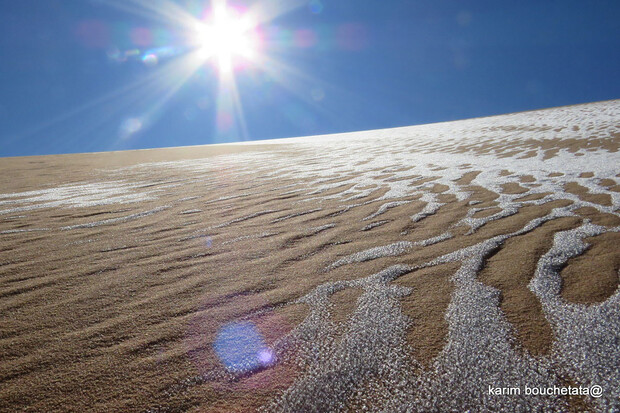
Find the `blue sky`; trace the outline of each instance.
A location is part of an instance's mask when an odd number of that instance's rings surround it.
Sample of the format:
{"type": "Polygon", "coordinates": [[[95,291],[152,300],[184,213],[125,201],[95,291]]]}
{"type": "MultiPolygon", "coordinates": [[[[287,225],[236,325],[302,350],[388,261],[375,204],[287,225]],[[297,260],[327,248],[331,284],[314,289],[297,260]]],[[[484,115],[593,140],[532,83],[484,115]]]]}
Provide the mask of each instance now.
{"type": "Polygon", "coordinates": [[[252,59],[237,55],[228,73],[218,65],[212,52],[204,53],[202,25],[209,28],[212,2],[192,0],[164,1],[120,0],[7,0],[0,3],[0,156],[11,156],[117,150],[192,145],[334,133],[419,124],[620,98],[620,1],[570,1],[428,0],[420,1],[330,0],[299,1],[290,11],[282,8],[296,1],[228,1],[230,19],[251,15],[263,20],[251,29],[256,39],[252,59]]]}

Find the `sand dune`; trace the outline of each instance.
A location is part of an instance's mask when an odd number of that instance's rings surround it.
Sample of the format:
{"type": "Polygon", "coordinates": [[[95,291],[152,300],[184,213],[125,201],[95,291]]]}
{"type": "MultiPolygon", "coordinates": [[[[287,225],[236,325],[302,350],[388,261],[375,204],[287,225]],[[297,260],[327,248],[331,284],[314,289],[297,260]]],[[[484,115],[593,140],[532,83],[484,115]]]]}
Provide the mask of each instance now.
{"type": "Polygon", "coordinates": [[[620,293],[618,289],[620,226],[620,100],[484,118],[403,128],[244,144],[124,152],[1,159],[0,197],[0,411],[268,412],[335,411],[620,411],[620,293]]]}

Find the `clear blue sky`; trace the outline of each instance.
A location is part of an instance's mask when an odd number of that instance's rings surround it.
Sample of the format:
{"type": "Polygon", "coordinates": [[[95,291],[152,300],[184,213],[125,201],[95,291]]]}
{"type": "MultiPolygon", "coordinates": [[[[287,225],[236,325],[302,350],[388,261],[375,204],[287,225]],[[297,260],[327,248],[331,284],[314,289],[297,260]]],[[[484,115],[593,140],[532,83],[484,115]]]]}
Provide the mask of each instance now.
{"type": "Polygon", "coordinates": [[[252,12],[267,19],[251,30],[257,41],[256,60],[248,62],[237,56],[232,73],[237,89],[213,60],[207,57],[199,64],[189,58],[203,46],[189,22],[209,18],[210,1],[178,0],[172,8],[169,1],[146,1],[156,9],[143,8],[138,0],[5,0],[0,3],[0,156],[85,152],[190,145],[310,135],[411,125],[620,98],[620,1],[525,0],[515,1],[418,0],[399,1],[359,0],[312,0],[287,11],[277,9],[291,1],[228,2],[241,15],[252,12]],[[269,19],[265,10],[275,10],[269,19]]]}

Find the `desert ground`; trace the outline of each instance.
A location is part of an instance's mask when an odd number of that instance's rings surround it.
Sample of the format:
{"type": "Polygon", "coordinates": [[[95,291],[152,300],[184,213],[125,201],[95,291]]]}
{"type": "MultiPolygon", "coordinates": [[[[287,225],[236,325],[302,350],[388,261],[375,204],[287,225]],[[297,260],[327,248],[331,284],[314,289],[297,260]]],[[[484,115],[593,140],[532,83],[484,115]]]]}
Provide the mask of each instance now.
{"type": "Polygon", "coordinates": [[[0,410],[38,412],[260,412],[620,411],[620,153],[620,100],[482,118],[385,130],[226,145],[0,159],[0,410]]]}

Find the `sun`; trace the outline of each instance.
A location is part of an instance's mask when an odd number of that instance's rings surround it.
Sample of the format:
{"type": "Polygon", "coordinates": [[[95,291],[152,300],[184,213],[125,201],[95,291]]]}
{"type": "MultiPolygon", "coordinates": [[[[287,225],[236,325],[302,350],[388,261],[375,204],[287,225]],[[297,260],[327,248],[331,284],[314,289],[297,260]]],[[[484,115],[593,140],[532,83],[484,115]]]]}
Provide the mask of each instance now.
{"type": "Polygon", "coordinates": [[[199,52],[204,59],[213,59],[222,74],[230,73],[237,67],[255,59],[260,45],[259,36],[257,30],[257,24],[248,13],[244,14],[240,10],[228,7],[223,3],[215,6],[209,20],[205,22],[201,22],[196,33],[195,41],[200,48],[199,52]]]}
{"type": "MultiPolygon", "coordinates": [[[[139,27],[142,36],[147,30],[152,48],[109,51],[108,57],[119,63],[140,59],[150,72],[132,84],[109,95],[113,97],[137,89],[145,95],[140,113],[124,120],[119,127],[120,138],[128,139],[138,132],[142,132],[155,123],[172,97],[189,81],[200,79],[200,87],[205,85],[204,79],[209,79],[209,89],[213,89],[214,137],[219,140],[243,140],[249,137],[242,101],[243,89],[258,79],[272,79],[294,92],[298,89],[294,83],[296,79],[307,81],[311,77],[271,55],[274,50],[279,50],[280,45],[295,46],[288,41],[293,32],[274,26],[273,20],[305,5],[307,1],[274,1],[270,0],[251,2],[236,0],[210,0],[179,2],[175,0],[102,0],[113,7],[159,23],[164,22],[173,29],[149,30],[139,27]],[[196,4],[189,11],[178,3],[196,4]],[[238,75],[244,81],[238,84],[238,75]],[[214,66],[213,71],[207,66],[214,66]],[[166,42],[168,38],[175,41],[166,42]]],[[[196,92],[202,94],[201,101],[207,92],[199,87],[196,92]]],[[[210,105],[196,104],[203,110],[210,105]]],[[[253,86],[262,86],[263,81],[253,86]]]]}

